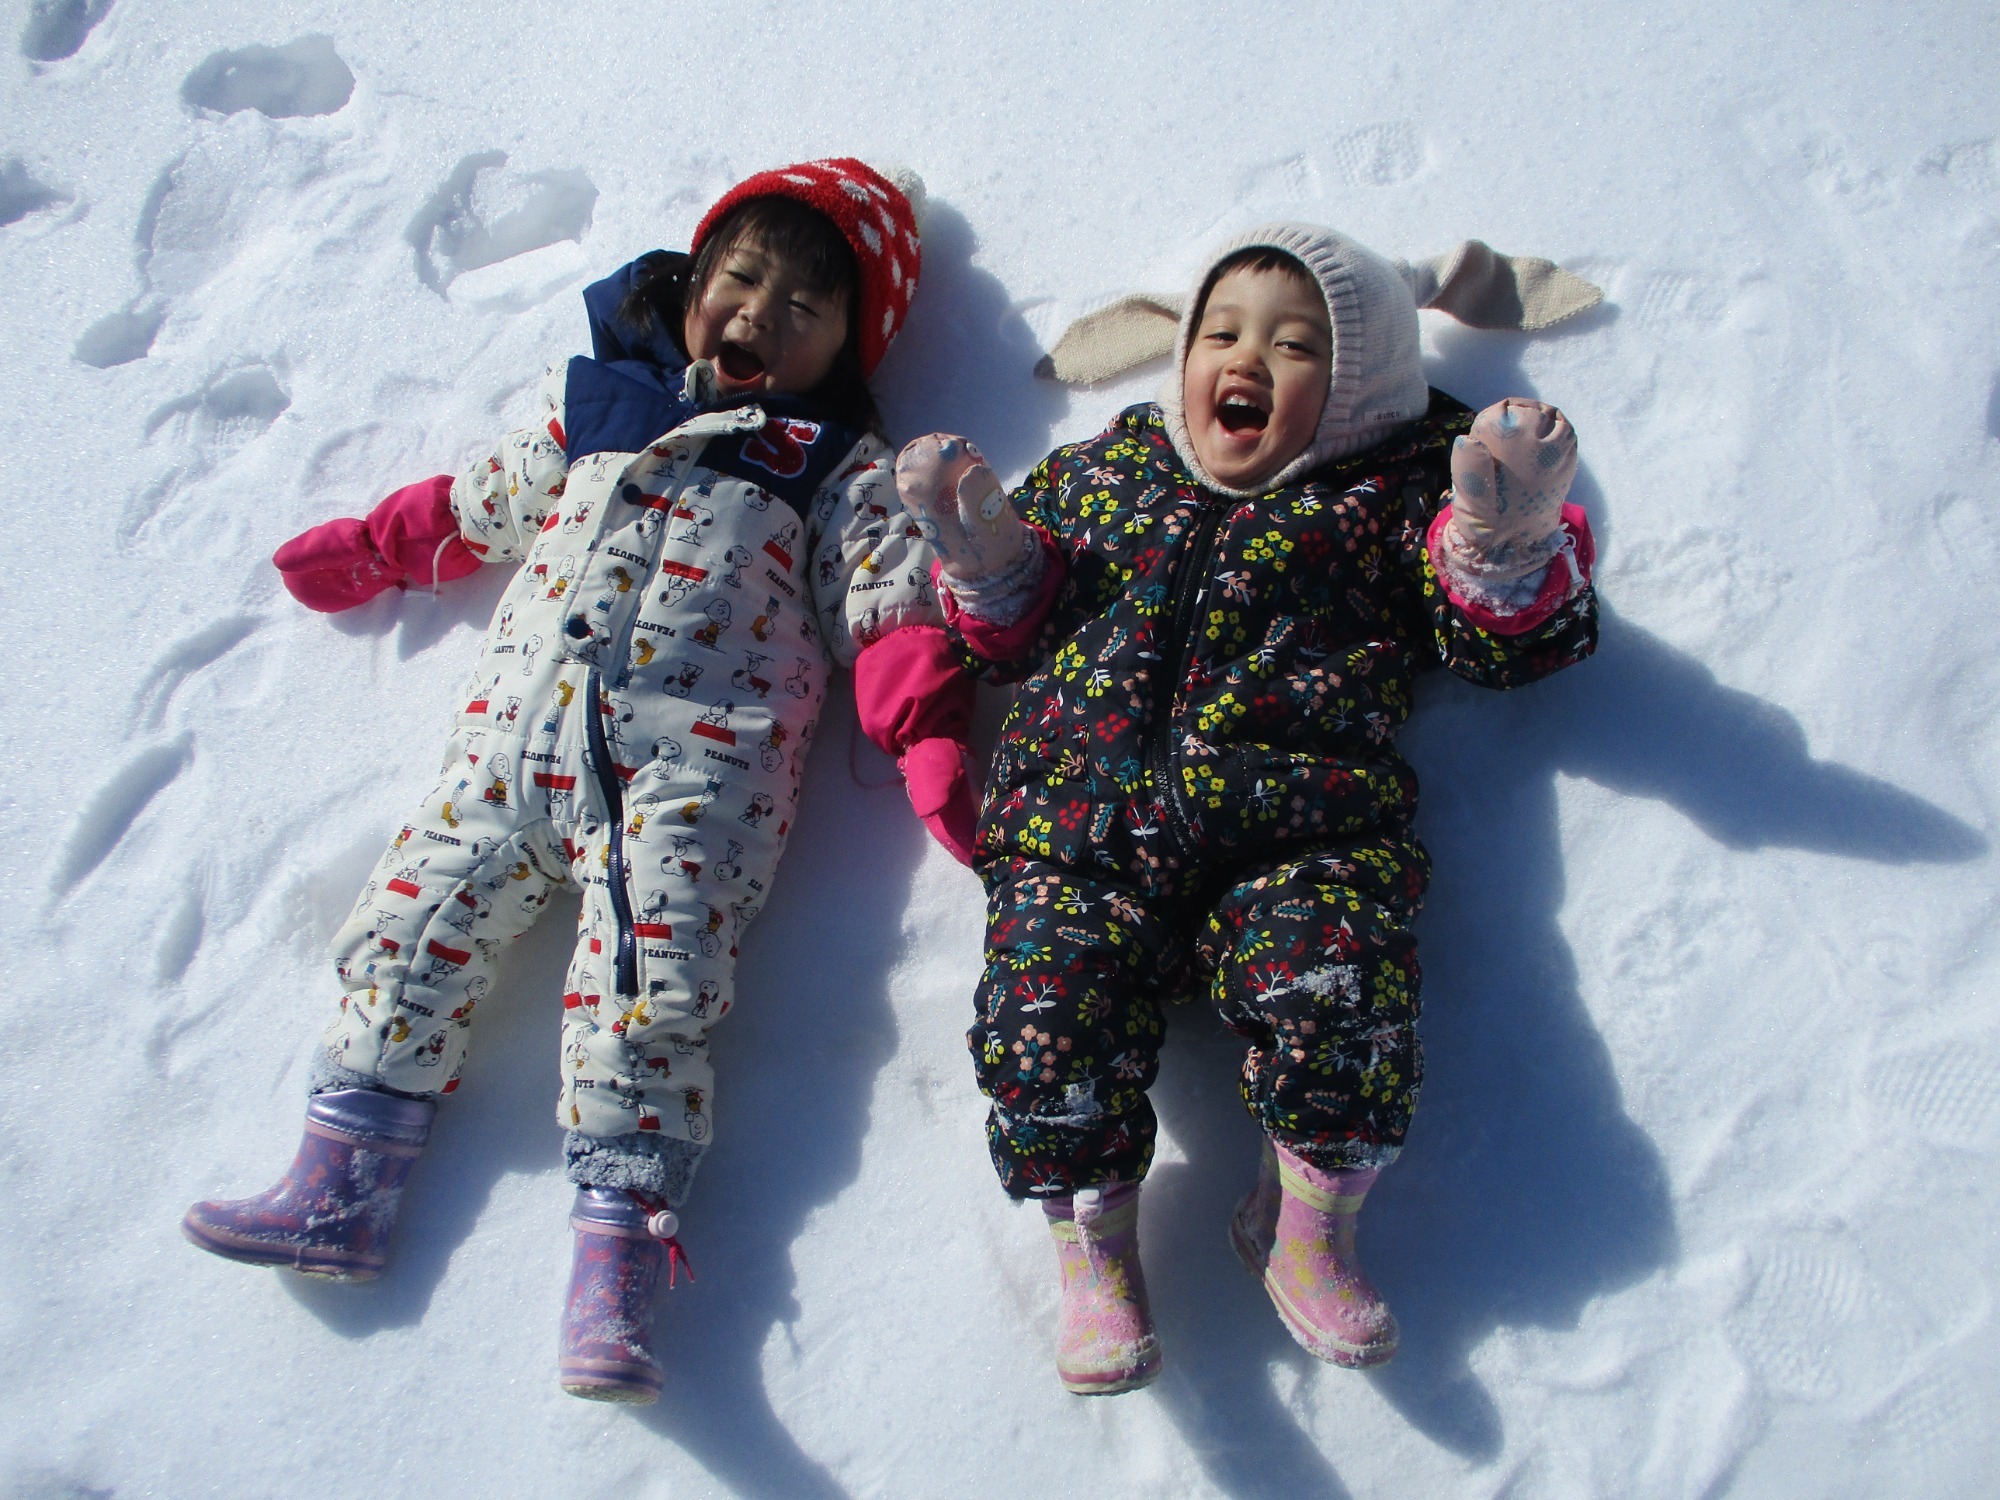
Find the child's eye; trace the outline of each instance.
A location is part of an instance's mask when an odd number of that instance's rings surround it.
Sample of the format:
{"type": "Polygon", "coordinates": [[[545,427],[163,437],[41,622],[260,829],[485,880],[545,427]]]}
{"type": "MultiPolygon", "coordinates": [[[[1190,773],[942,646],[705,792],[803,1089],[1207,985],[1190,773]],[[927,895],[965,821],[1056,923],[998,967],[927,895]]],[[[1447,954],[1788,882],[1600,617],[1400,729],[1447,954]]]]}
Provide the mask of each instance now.
{"type": "Polygon", "coordinates": [[[815,319],[819,318],[821,314],[818,308],[804,300],[795,298],[790,303],[794,311],[815,319]]]}

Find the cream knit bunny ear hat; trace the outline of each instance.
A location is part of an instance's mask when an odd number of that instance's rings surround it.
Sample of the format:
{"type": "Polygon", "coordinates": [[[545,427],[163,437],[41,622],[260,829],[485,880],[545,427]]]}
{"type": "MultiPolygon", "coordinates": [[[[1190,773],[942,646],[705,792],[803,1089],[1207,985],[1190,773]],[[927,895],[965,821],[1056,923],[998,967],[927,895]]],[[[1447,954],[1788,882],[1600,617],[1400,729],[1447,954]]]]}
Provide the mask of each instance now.
{"type": "Polygon", "coordinates": [[[1241,499],[1268,492],[1327,461],[1366,449],[1427,410],[1429,389],[1422,373],[1417,308],[1442,309],[1470,327],[1537,331],[1594,306],[1603,299],[1600,289],[1545,260],[1500,256],[1480,241],[1467,241],[1452,252],[1417,264],[1390,261],[1330,228],[1281,221],[1258,227],[1222,243],[1207,257],[1190,296],[1138,294],[1120,299],[1071,323],[1036,373],[1074,385],[1104,380],[1171,352],[1175,359],[1160,400],[1168,432],[1180,457],[1207,488],[1241,499]],[[1334,350],[1328,395],[1313,441],[1304,452],[1253,491],[1239,491],[1217,483],[1200,465],[1189,440],[1182,403],[1181,373],[1193,333],[1192,316],[1221,261],[1242,250],[1268,247],[1289,254],[1303,264],[1325,296],[1334,350]]]}

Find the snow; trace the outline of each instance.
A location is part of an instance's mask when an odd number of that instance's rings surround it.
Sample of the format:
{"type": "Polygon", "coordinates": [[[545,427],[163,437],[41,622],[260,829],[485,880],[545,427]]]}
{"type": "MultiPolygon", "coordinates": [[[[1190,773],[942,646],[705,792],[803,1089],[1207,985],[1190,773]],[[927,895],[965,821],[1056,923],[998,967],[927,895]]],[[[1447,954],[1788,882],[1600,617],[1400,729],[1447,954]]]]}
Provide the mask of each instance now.
{"type": "Polygon", "coordinates": [[[1977,1496],[1997,1487],[2000,1106],[1995,580],[2000,577],[2000,15],[1989,6],[961,5],[372,4],[31,0],[0,29],[0,363],[12,405],[1,861],[0,1486],[29,1500],[204,1495],[1977,1496]],[[334,990],[321,948],[429,770],[499,577],[318,618],[291,604],[266,559],[286,536],[458,462],[520,415],[540,366],[583,347],[580,285],[650,246],[683,244],[706,203],[748,171],[829,152],[914,165],[930,189],[923,293],[877,384],[894,432],[967,431],[1009,477],[1149,390],[1157,374],[1067,394],[1028,373],[1068,318],[1125,290],[1174,289],[1207,242],[1273,215],[1328,221],[1390,255],[1430,256],[1471,234],[1603,284],[1606,310],[1537,339],[1427,326],[1431,378],[1476,405],[1513,393],[1560,402],[1580,430],[1607,617],[1597,659],[1513,696],[1432,680],[1408,737],[1439,875],[1423,922],[1430,1077],[1410,1147],[1367,1206],[1362,1246],[1406,1330],[1400,1358],[1370,1377],[1319,1366],[1294,1347],[1225,1244],[1226,1210],[1253,1174],[1255,1133],[1233,1096],[1234,1044],[1201,1007],[1178,1012],[1157,1099],[1169,1135],[1144,1198],[1144,1239],[1169,1369],[1148,1393],[1082,1402],[1053,1379],[1054,1259],[1037,1217],[995,1189],[962,1038],[982,930],[977,883],[928,843],[836,699],[775,899],[747,940],[738,1010],[718,1032],[718,1140],[683,1218],[699,1281],[662,1299],[667,1399],[638,1413],[566,1399],[551,1378],[568,1231],[552,1100],[565,913],[524,941],[413,1185],[391,1273],[366,1288],[313,1284],[201,1256],[176,1231],[188,1202],[266,1187],[295,1143],[309,1054],[334,990]]]}

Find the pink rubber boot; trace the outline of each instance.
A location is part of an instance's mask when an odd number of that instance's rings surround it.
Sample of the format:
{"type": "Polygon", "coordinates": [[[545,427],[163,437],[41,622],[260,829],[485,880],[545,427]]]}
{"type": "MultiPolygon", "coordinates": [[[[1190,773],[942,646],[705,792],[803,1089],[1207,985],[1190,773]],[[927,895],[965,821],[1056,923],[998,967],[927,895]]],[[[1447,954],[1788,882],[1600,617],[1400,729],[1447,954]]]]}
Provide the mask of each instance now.
{"type": "Polygon", "coordinates": [[[1344,1367],[1361,1368],[1384,1363],[1394,1355],[1399,1337],[1396,1321],[1358,1263],[1355,1248],[1356,1221],[1365,1196],[1379,1174],[1377,1169],[1324,1171],[1266,1140],[1258,1183],[1235,1209],[1230,1238],[1246,1267],[1260,1278],[1293,1339],[1318,1358],[1344,1367]]]}
{"type": "Polygon", "coordinates": [[[1064,1287],[1057,1351],[1057,1371],[1066,1389],[1081,1395],[1114,1394],[1148,1385],[1159,1375],[1163,1363],[1152,1325],[1137,1242],[1138,1183],[1127,1183],[1079,1190],[1073,1196],[1046,1199],[1043,1205],[1056,1244],[1064,1287]]]}

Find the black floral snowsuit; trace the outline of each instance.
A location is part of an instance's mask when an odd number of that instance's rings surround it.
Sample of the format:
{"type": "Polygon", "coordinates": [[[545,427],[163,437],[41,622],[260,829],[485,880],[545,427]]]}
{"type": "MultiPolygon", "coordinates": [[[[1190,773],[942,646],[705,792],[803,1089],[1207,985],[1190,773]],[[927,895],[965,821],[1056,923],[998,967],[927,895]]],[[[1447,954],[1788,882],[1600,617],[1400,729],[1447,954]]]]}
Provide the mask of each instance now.
{"type": "Polygon", "coordinates": [[[1420,1082],[1417,957],[1410,926],[1428,883],[1428,857],[1412,832],[1418,781],[1393,744],[1411,709],[1414,677],[1440,664],[1472,682],[1503,689],[1539,679],[1592,653],[1598,634],[1594,596],[1586,585],[1541,625],[1511,638],[1474,627],[1440,587],[1423,537],[1448,487],[1450,447],[1473,414],[1436,391],[1426,418],[1388,441],[1258,500],[1233,501],[1199,487],[1175,454],[1155,405],[1128,408],[1099,437],[1058,450],[1033,471],[1013,502],[1054,538],[1069,572],[1031,647],[1015,662],[967,661],[990,680],[1021,682],[991,771],[977,854],[989,901],[986,965],[969,1036],[982,1089],[993,1101],[988,1140],[1004,1186],[1014,1197],[1059,1195],[1087,1185],[1143,1178],[1152,1154],[1156,1121],[1145,1093],[1156,1076],[1164,1004],[1202,976],[1228,1025],[1249,1040],[1242,1095],[1267,1133],[1324,1169],[1383,1165],[1403,1142],[1420,1082]]]}

